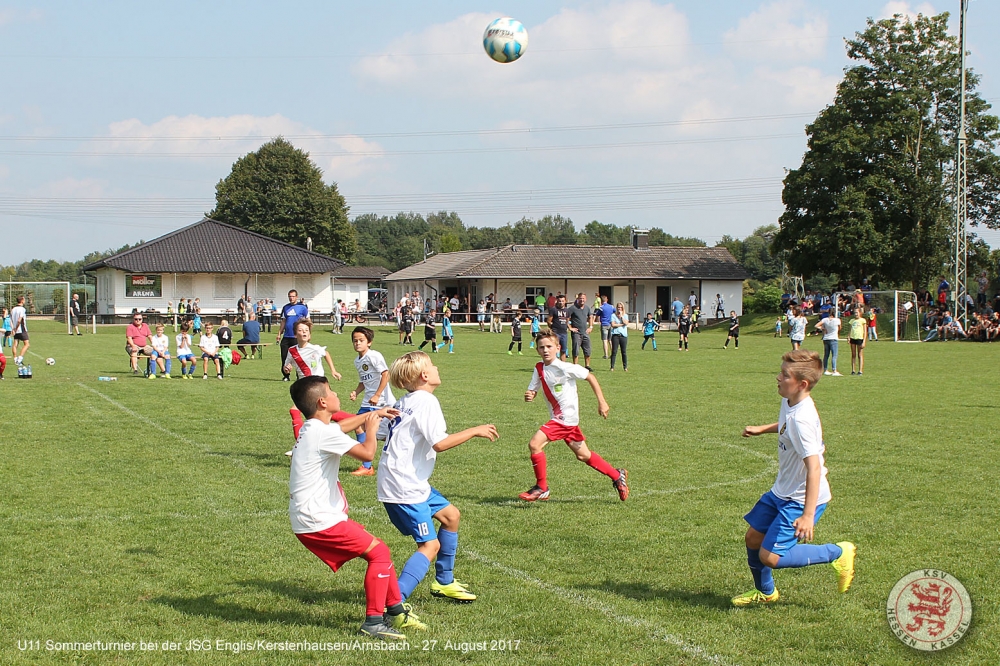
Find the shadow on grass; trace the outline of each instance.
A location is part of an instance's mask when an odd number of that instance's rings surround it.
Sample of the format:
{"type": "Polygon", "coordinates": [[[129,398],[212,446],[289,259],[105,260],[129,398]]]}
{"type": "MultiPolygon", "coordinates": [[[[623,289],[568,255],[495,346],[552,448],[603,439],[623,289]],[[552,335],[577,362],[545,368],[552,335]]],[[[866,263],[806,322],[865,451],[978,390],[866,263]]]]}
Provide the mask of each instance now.
{"type": "Polygon", "coordinates": [[[285,459],[286,457],[280,454],[272,454],[240,452],[206,451],[206,455],[215,456],[233,459],[240,459],[251,462],[260,467],[283,467],[287,469],[288,465],[285,459]]]}
{"type": "Polygon", "coordinates": [[[688,590],[656,588],[644,583],[624,583],[606,580],[602,583],[574,586],[578,589],[585,590],[599,590],[641,601],[652,600],[662,600],[678,602],[693,606],[699,606],[719,610],[728,610],[732,608],[730,597],[717,594],[710,591],[692,591],[688,590]]]}
{"type": "MultiPolygon", "coordinates": [[[[229,622],[249,622],[263,624],[275,623],[333,628],[341,628],[345,619],[334,616],[328,617],[310,611],[280,610],[261,610],[258,603],[243,604],[222,599],[229,594],[206,594],[197,596],[163,596],[152,598],[152,602],[168,606],[185,615],[216,618],[229,622]]],[[[239,586],[270,592],[309,606],[329,601],[358,604],[357,595],[339,591],[316,591],[276,581],[251,580],[235,582],[239,586]]]]}

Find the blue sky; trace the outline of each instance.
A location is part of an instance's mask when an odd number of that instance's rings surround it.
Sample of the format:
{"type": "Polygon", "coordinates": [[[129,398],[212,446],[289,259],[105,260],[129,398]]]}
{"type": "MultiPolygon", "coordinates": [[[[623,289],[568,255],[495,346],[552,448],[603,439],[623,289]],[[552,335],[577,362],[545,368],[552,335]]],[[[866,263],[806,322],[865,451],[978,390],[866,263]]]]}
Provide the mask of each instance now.
{"type": "MultiPolygon", "coordinates": [[[[239,156],[279,133],[310,153],[329,181],[336,182],[354,214],[456,210],[468,225],[493,225],[560,212],[582,226],[592,220],[621,225],[658,226],[673,234],[697,236],[712,244],[724,234],[743,236],[780,215],[780,183],[785,169],[798,166],[805,145],[803,126],[831,99],[846,63],[842,39],[864,28],[867,17],[959,10],[959,1],[689,1],[553,2],[517,0],[505,3],[186,2],[0,3],[0,226],[0,264],[36,258],[77,259],[86,252],[149,239],[197,220],[214,205],[214,186],[239,156]],[[524,22],[531,38],[525,57],[513,64],[494,64],[481,49],[482,30],[492,18],[507,15],[524,22]]],[[[1000,3],[972,0],[970,10],[970,66],[984,77],[980,90],[995,106],[1000,100],[1000,45],[993,35],[1000,22],[1000,3]]],[[[1000,247],[1000,233],[987,233],[987,240],[1000,247]]]]}

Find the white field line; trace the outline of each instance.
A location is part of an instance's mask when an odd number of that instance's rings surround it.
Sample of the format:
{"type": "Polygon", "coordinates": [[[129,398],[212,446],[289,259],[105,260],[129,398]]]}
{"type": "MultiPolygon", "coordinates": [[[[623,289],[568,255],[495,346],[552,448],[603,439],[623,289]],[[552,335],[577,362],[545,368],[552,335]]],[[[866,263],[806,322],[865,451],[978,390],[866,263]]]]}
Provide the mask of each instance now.
{"type": "Polygon", "coordinates": [[[558,586],[535,577],[523,571],[495,561],[467,548],[461,551],[471,559],[482,563],[512,578],[523,581],[575,604],[600,613],[606,617],[620,624],[626,625],[650,632],[651,637],[673,646],[688,655],[710,663],[724,665],[732,663],[720,655],[712,654],[701,647],[674,634],[669,633],[656,623],[645,619],[624,614],[611,606],[585,594],[558,586]]]}
{"type": "MultiPolygon", "coordinates": [[[[110,404],[139,421],[173,438],[198,450],[206,455],[216,457],[224,457],[201,444],[172,431],[153,420],[132,410],[125,405],[97,390],[78,382],[77,386],[102,398],[110,404]]],[[[226,457],[231,464],[243,470],[256,474],[274,482],[284,484],[288,482],[286,477],[277,477],[266,473],[250,465],[236,457],[226,457]]]]}

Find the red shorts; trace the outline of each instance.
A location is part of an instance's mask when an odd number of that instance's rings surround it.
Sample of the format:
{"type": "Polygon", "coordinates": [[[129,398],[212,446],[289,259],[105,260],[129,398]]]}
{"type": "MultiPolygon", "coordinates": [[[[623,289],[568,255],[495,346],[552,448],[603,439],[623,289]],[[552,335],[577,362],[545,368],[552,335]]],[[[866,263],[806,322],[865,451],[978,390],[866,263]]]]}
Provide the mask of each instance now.
{"type": "Polygon", "coordinates": [[[351,520],[345,520],[327,529],[319,532],[299,534],[295,535],[303,545],[324,562],[335,572],[346,562],[362,555],[369,549],[375,537],[366,531],[364,526],[351,520]]]}
{"type": "Polygon", "coordinates": [[[549,441],[564,440],[567,442],[581,442],[585,441],[585,437],[578,426],[568,426],[551,419],[550,421],[539,428],[546,436],[549,441]]]}

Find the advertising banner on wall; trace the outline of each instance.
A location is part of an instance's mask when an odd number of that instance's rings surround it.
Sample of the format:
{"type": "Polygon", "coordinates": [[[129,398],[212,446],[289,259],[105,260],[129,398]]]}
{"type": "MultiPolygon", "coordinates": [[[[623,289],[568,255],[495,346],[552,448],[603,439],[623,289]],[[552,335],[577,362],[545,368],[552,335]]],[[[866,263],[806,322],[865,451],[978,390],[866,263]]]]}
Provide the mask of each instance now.
{"type": "Polygon", "coordinates": [[[153,275],[147,274],[125,274],[125,296],[128,298],[160,298],[162,293],[162,276],[158,274],[153,275]]]}

